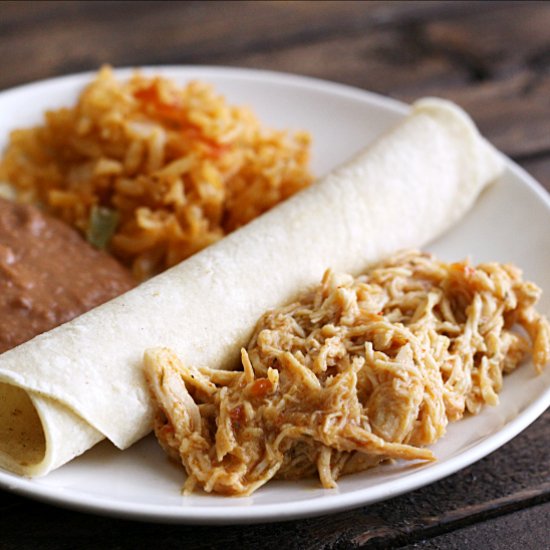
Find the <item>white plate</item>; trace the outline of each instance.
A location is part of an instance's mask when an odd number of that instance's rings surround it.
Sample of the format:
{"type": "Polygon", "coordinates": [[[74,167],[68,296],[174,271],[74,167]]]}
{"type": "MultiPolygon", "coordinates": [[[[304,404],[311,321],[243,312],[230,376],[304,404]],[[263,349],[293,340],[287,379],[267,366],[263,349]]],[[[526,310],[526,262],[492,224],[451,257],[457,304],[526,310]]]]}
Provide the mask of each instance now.
{"type": "MultiPolygon", "coordinates": [[[[0,470],[0,486],[20,494],[52,503],[98,513],[151,521],[190,523],[244,523],[284,520],[333,512],[389,498],[440,479],[478,460],[507,442],[537,418],[550,404],[550,369],[537,377],[531,365],[526,364],[505,379],[500,405],[451,425],[446,436],[432,448],[439,459],[436,463],[416,467],[406,463],[380,467],[341,479],[336,490],[322,490],[317,480],[294,482],[271,482],[251,497],[241,499],[202,495],[183,497],[179,491],[184,477],[181,469],[169,463],[151,436],[122,453],[105,441],[76,460],[43,478],[27,480],[0,470]]],[[[281,128],[308,129],[314,137],[313,169],[319,175],[346,159],[401,118],[407,111],[406,105],[364,91],[308,78],[258,71],[218,68],[151,68],[147,72],[161,73],[182,83],[190,79],[209,81],[233,103],[250,105],[265,124],[281,128]]],[[[546,290],[540,309],[550,312],[550,200],[547,193],[523,170],[510,161],[503,178],[482,195],[473,209],[460,224],[429,248],[445,259],[454,261],[470,254],[475,262],[491,260],[516,263],[524,268],[526,276],[546,290]]],[[[0,148],[4,146],[9,129],[39,123],[43,110],[71,104],[91,75],[85,74],[45,81],[0,93],[0,148]]],[[[120,70],[120,76],[128,76],[129,70],[120,70]]]]}

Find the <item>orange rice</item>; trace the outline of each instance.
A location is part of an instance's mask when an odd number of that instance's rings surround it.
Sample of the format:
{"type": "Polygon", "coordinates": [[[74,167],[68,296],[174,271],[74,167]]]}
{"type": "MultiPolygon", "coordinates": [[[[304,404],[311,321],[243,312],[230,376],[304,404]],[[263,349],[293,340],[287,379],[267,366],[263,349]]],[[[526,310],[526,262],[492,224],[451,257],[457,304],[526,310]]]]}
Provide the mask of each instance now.
{"type": "Polygon", "coordinates": [[[0,178],[15,186],[20,201],[41,204],[47,211],[77,228],[100,246],[104,246],[131,269],[138,279],[145,279],[184,259],[259,215],[312,182],[308,166],[310,137],[304,132],[291,133],[262,128],[251,110],[228,105],[208,84],[192,81],[183,88],[166,79],[135,74],[126,82],[117,82],[110,68],[104,67],[81,94],[75,107],[46,112],[43,126],[13,131],[0,166],[0,178]]]}

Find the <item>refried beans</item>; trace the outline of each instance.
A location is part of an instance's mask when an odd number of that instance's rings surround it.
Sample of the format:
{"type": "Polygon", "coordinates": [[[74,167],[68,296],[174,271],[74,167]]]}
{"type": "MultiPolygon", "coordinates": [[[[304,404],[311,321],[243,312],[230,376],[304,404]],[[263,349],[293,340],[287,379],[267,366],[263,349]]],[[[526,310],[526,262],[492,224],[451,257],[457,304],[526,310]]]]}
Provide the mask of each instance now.
{"type": "Polygon", "coordinates": [[[89,310],[132,288],[135,284],[129,272],[106,253],[93,248],[74,230],[63,223],[44,214],[33,206],[16,204],[0,198],[0,354],[89,310]]]}

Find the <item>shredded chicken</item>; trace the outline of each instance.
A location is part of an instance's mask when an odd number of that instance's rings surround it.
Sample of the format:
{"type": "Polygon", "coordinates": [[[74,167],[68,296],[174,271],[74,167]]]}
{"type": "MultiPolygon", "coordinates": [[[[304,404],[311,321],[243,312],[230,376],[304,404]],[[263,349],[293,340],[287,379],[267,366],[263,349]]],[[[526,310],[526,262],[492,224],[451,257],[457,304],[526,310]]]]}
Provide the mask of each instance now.
{"type": "Polygon", "coordinates": [[[550,323],[533,309],[542,291],[534,284],[522,280],[521,271],[512,265],[484,264],[474,268],[467,262],[446,264],[429,255],[410,250],[374,266],[358,278],[326,271],[320,286],[302,295],[295,303],[266,313],[260,320],[246,350],[242,349],[242,371],[223,371],[185,365],[168,349],[149,350],[145,362],[147,379],[159,410],[154,428],[159,442],[171,457],[183,463],[188,475],[184,488],[187,493],[198,487],[208,492],[244,496],[252,493],[272,478],[297,479],[317,473],[324,488],[335,487],[338,476],[367,469],[389,459],[434,460],[432,452],[425,448],[445,434],[447,423],[478,412],[484,404],[497,405],[503,374],[515,369],[529,352],[539,372],[550,359],[550,323]]]}

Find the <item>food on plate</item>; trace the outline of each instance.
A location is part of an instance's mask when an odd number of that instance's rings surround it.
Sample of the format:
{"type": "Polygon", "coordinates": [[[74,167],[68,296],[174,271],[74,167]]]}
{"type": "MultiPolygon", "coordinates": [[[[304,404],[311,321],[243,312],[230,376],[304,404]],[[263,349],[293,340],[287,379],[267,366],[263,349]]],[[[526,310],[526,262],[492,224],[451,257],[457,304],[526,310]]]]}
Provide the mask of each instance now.
{"type": "Polygon", "coordinates": [[[41,204],[50,213],[80,230],[95,245],[107,249],[132,269],[138,279],[145,279],[177,263],[234,230],[311,183],[312,177],[308,170],[310,136],[303,132],[291,133],[263,128],[250,110],[230,105],[206,83],[192,82],[183,87],[161,76],[147,77],[137,73],[126,82],[118,82],[109,68],[103,68],[92,83],[83,91],[74,107],[47,112],[43,126],[13,131],[0,166],[0,178],[14,185],[21,201],[41,204]]]}
{"type": "Polygon", "coordinates": [[[12,403],[0,409],[0,427],[20,402],[26,401],[25,413],[18,415],[18,428],[0,436],[0,467],[28,475],[44,475],[105,438],[124,449],[151,431],[155,411],[143,373],[143,354],[146,348],[169,347],[188,364],[224,368],[238,365],[240,350],[249,339],[262,312],[292,301],[299,290],[317,284],[328,265],[337,272],[360,273],[370,264],[402,249],[423,246],[446,230],[469,209],[482,189],[499,175],[503,167],[500,154],[481,137],[467,115],[455,105],[438,99],[417,102],[403,121],[354,158],[325,177],[213,245],[119,297],[0,356],[0,403],[12,403]],[[34,434],[35,445],[28,440],[28,433],[34,434]]]}
{"type": "Polygon", "coordinates": [[[63,223],[44,214],[31,205],[19,205],[0,198],[0,322],[0,353],[12,348],[103,303],[135,286],[130,273],[107,254],[94,248],[84,241],[78,233],[63,223]]]}
{"type": "Polygon", "coordinates": [[[248,496],[272,478],[299,479],[317,472],[324,488],[334,488],[340,475],[362,471],[390,458],[433,460],[431,451],[424,448],[444,435],[448,422],[460,419],[466,413],[476,414],[484,404],[497,405],[503,374],[514,370],[529,352],[538,371],[550,360],[550,323],[534,309],[541,292],[535,284],[523,281],[519,268],[490,262],[474,267],[467,262],[446,264],[429,255],[410,250],[375,265],[358,277],[326,271],[320,285],[300,295],[293,303],[265,313],[259,321],[247,348],[242,350],[242,368],[237,371],[224,371],[183,363],[168,349],[148,350],[144,361],[150,390],[158,408],[154,430],[160,444],[170,456],[183,464],[188,475],[185,490],[197,488],[228,495],[248,496]],[[528,338],[514,330],[521,326],[528,338]]]}

